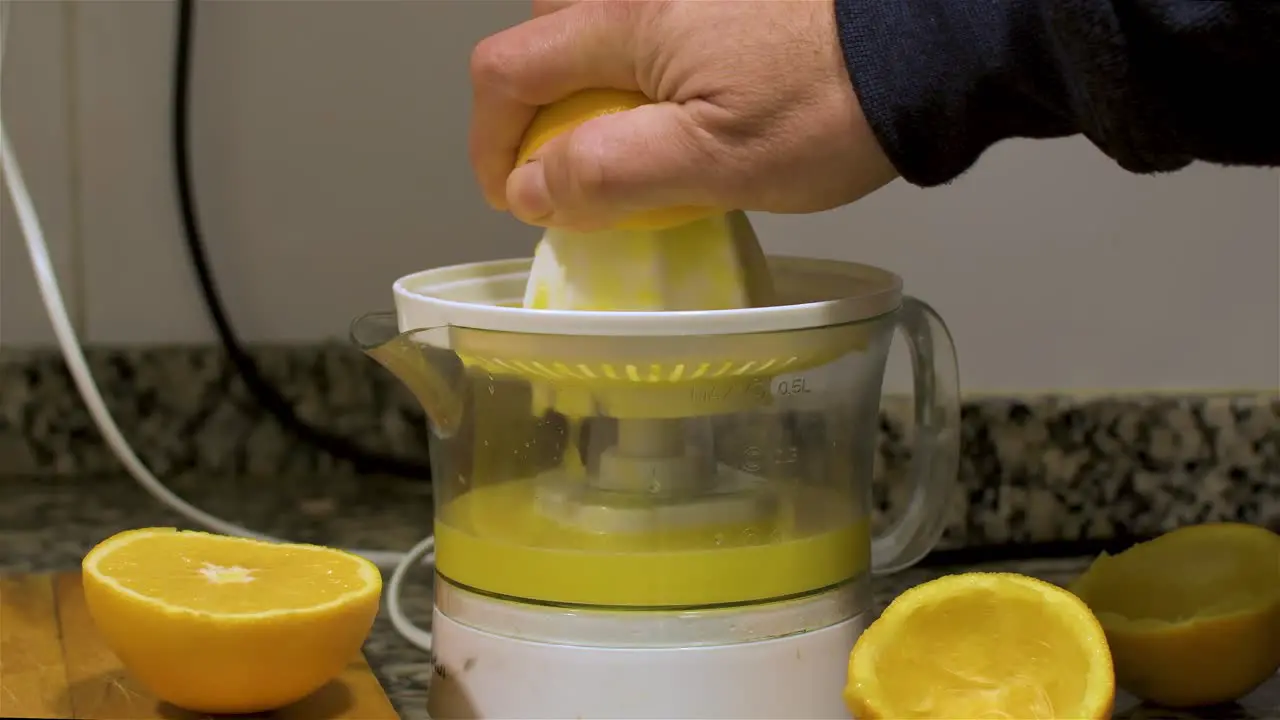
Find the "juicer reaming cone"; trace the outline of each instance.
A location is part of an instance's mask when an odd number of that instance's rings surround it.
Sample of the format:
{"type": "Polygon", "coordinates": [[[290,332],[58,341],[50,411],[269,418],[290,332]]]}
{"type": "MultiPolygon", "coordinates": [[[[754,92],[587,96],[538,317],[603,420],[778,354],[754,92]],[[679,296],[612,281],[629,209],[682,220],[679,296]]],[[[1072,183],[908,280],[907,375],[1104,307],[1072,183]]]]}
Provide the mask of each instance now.
{"type": "MultiPolygon", "coordinates": [[[[681,354],[617,347],[600,350],[573,344],[557,345],[558,355],[523,356],[496,337],[500,347],[471,347],[459,353],[464,365],[497,377],[512,376],[530,383],[534,416],[554,411],[566,417],[572,429],[562,462],[536,478],[535,507],[557,521],[592,532],[656,532],[704,525],[749,527],[775,513],[782,499],[773,485],[716,459],[708,450],[713,430],[709,417],[770,404],[769,380],[779,373],[800,371],[846,349],[836,346],[763,347],[746,336],[685,348],[681,354]],[[581,422],[594,416],[614,419],[604,431],[610,440],[586,463],[581,422]]],[[[598,306],[612,312],[632,312],[657,306],[661,311],[708,310],[699,301],[763,307],[775,303],[774,290],[759,243],[744,213],[736,212],[661,231],[624,230],[586,235],[548,230],[535,257],[522,303],[526,309],[567,310],[598,306]],[[638,265],[656,265],[657,274],[622,292],[613,287],[638,265]],[[699,275],[721,274],[714,284],[739,288],[710,293],[693,286],[708,284],[699,275]]],[[[852,344],[861,340],[857,332],[825,333],[822,342],[852,344]]]]}

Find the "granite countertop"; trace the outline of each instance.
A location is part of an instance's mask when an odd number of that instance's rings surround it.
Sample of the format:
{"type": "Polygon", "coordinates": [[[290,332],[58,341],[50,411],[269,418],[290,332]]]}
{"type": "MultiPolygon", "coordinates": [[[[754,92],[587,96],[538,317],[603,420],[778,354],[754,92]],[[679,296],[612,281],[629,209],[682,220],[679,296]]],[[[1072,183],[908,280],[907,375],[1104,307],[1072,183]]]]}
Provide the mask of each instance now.
{"type": "MultiPolygon", "coordinates": [[[[172,489],[202,508],[258,530],[295,540],[369,549],[408,549],[430,525],[431,507],[429,485],[388,479],[335,476],[315,478],[218,478],[181,477],[167,482],[172,489]]],[[[0,478],[0,573],[67,570],[76,568],[82,555],[95,543],[121,529],[145,526],[190,526],[160,506],[126,477],[115,475],[0,478]]],[[[426,655],[400,638],[384,616],[379,617],[365,648],[369,662],[404,719],[425,719],[426,684],[431,672],[426,655]]],[[[1280,680],[1280,675],[1241,702],[1190,714],[1143,706],[1126,696],[1118,699],[1116,717],[1132,720],[1194,718],[1280,718],[1280,680]]],[[[1088,561],[1088,557],[987,564],[982,569],[1020,572],[1062,584],[1076,575],[1088,561]]],[[[881,607],[908,586],[969,566],[920,568],[877,580],[876,601],[881,607]]],[[[424,623],[430,616],[430,580],[425,573],[409,582],[403,604],[415,622],[424,623]]]]}

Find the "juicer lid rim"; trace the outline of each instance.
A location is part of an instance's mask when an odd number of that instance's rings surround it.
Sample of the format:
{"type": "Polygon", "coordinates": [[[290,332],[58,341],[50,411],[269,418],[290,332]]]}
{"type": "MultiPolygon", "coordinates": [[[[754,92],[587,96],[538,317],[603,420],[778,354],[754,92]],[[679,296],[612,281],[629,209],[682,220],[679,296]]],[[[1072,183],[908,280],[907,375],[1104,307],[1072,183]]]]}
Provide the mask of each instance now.
{"type": "Polygon", "coordinates": [[[522,288],[533,258],[516,258],[454,265],[417,272],[398,279],[393,287],[400,331],[453,327],[503,332],[575,336],[643,336],[726,335],[811,329],[869,320],[898,310],[902,297],[902,279],[892,272],[861,263],[770,254],[767,259],[783,283],[788,274],[818,274],[847,283],[857,283],[868,290],[858,294],[778,306],[722,310],[637,312],[540,310],[492,303],[519,301],[519,295],[484,302],[450,299],[428,291],[505,283],[522,288]]]}

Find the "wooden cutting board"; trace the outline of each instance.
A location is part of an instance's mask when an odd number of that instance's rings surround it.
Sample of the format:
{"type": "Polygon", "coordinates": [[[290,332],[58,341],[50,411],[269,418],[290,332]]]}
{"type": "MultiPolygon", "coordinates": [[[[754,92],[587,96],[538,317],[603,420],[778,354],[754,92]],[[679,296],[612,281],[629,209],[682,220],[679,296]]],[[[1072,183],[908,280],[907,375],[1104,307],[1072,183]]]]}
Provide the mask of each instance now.
{"type": "MultiPolygon", "coordinates": [[[[87,611],[79,573],[0,577],[0,717],[111,720],[194,720],[209,717],[179,709],[158,700],[136,684],[99,637],[87,611]]],[[[356,658],[339,678],[304,700],[270,714],[255,717],[295,720],[398,720],[398,716],[363,657],[356,658]]]]}

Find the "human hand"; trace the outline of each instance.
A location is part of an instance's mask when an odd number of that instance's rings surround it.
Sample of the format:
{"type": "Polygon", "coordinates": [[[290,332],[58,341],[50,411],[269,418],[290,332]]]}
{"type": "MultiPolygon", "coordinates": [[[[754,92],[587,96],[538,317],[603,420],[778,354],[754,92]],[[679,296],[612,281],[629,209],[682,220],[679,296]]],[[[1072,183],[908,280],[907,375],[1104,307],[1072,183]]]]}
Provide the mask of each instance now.
{"type": "Polygon", "coordinates": [[[472,54],[473,101],[470,143],[471,160],[488,203],[533,224],[593,230],[638,211],[675,206],[700,206],[788,213],[817,212],[851,202],[897,176],[866,122],[845,67],[831,0],[533,0],[533,19],[484,39],[472,54]],[[527,165],[513,167],[523,134],[537,108],[589,87],[639,90],[657,103],[588,121],[546,144],[527,165]]]}

